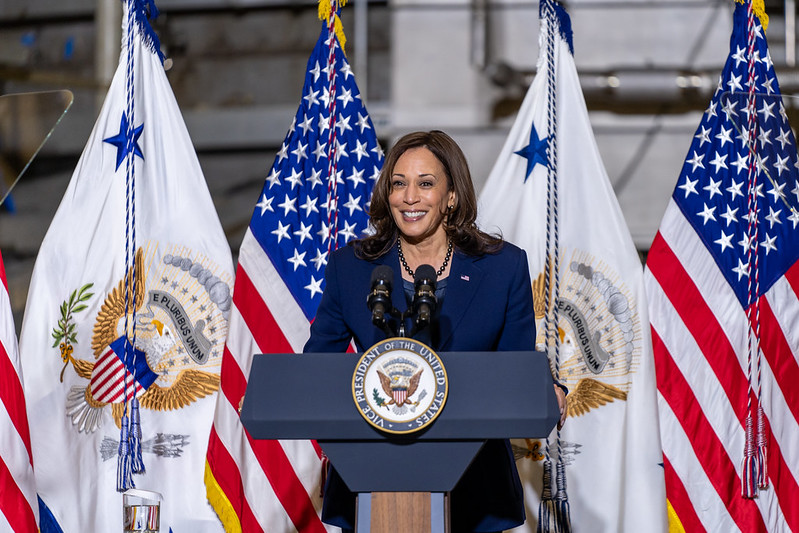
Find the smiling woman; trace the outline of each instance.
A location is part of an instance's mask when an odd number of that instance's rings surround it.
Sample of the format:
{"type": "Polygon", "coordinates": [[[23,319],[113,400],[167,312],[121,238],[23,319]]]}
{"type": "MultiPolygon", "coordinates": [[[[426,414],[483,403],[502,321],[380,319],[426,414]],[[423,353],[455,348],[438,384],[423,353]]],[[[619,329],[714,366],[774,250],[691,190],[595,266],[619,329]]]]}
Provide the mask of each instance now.
{"type": "Polygon", "coordinates": [[[448,239],[444,225],[447,212],[453,208],[456,198],[455,192],[449,185],[449,180],[441,162],[425,147],[411,148],[399,158],[390,179],[391,187],[389,202],[392,217],[398,228],[400,240],[405,242],[409,257],[414,264],[440,263],[440,259],[435,252],[446,250],[448,239]],[[418,256],[423,255],[423,250],[428,251],[429,257],[419,260],[418,256]]]}
{"type": "Polygon", "coordinates": [[[498,252],[504,246],[501,238],[484,233],[476,227],[477,201],[470,171],[464,154],[452,138],[442,131],[434,131],[410,133],[399,139],[387,155],[380,178],[374,189],[369,215],[376,232],[371,236],[355,243],[356,256],[368,260],[373,260],[384,255],[395,245],[400,246],[412,271],[418,264],[432,264],[437,270],[447,252],[449,242],[455,249],[472,256],[498,252]]]}
{"type": "MultiPolygon", "coordinates": [[[[390,267],[391,286],[404,288],[391,294],[391,304],[400,311],[412,305],[414,270],[428,264],[437,271],[433,319],[413,337],[438,351],[534,351],[535,329],[531,284],[526,253],[514,245],[480,231],[476,225],[476,198],[466,158],[455,142],[441,131],[411,133],[400,139],[390,151],[373,193],[369,217],[376,233],[332,253],[325,273],[326,285],[304,352],[345,352],[352,340],[360,351],[383,340],[382,331],[373,325],[371,312],[364,303],[373,269],[390,267]]],[[[452,531],[501,531],[524,523],[523,493],[508,440],[488,440],[450,495],[452,531]]],[[[349,530],[354,526],[355,498],[332,467],[325,491],[323,521],[349,530]]],[[[555,388],[561,408],[565,401],[564,394],[555,388]]]]}

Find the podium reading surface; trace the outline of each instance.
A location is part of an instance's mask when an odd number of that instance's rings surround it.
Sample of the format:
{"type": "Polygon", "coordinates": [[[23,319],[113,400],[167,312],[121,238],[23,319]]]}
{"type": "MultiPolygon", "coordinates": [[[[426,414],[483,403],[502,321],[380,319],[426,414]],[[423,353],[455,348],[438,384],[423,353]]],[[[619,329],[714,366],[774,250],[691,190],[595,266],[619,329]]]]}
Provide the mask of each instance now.
{"type": "Polygon", "coordinates": [[[408,435],[399,435],[381,431],[369,424],[359,413],[353,397],[352,378],[360,355],[336,353],[314,354],[264,354],[254,357],[241,414],[242,423],[254,439],[316,439],[351,491],[359,493],[384,492],[420,492],[445,493],[452,490],[486,439],[546,437],[560,418],[548,361],[545,354],[537,352],[453,352],[438,354],[446,370],[449,385],[447,401],[437,419],[422,431],[408,435]]]}

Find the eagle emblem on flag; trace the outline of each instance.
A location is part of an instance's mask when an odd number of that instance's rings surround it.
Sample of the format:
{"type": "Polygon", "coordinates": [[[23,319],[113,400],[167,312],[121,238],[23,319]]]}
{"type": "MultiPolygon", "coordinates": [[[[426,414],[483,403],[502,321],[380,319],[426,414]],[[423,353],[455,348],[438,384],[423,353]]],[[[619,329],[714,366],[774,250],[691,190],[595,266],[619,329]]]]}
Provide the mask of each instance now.
{"type": "MultiPolygon", "coordinates": [[[[640,356],[640,326],[636,309],[631,304],[622,282],[603,265],[596,265],[588,255],[577,253],[570,263],[561,283],[561,296],[558,301],[559,313],[558,333],[562,363],[561,382],[568,386],[567,411],[569,417],[580,416],[617,400],[626,401],[629,384],[629,375],[636,370],[640,356]]],[[[541,320],[545,313],[545,275],[542,271],[533,283],[536,319],[541,320]]],[[[538,347],[543,348],[543,328],[539,328],[538,347]]]]}
{"type": "MultiPolygon", "coordinates": [[[[62,304],[62,320],[53,333],[67,367],[71,365],[78,377],[90,380],[88,384],[71,386],[67,396],[66,413],[80,433],[92,433],[102,426],[103,413],[109,405],[116,425],[120,426],[126,402],[135,396],[143,409],[160,411],[180,409],[216,392],[220,382],[221,348],[231,302],[229,285],[198,261],[193,261],[184,255],[165,254],[158,265],[144,265],[145,252],[140,248],[136,255],[136,265],[105,297],[96,316],[91,338],[91,346],[95,361],[73,357],[78,339],[74,312],[84,310],[88,305],[73,306],[68,316],[73,322],[66,321],[64,315],[74,297],[62,304]],[[133,343],[133,357],[125,357],[128,343],[133,343]],[[125,299],[126,285],[131,294],[125,299]],[[135,310],[136,324],[131,324],[135,310]],[[130,308],[126,318],[126,305],[130,308]]],[[[83,301],[93,294],[83,291],[83,301]]]]}

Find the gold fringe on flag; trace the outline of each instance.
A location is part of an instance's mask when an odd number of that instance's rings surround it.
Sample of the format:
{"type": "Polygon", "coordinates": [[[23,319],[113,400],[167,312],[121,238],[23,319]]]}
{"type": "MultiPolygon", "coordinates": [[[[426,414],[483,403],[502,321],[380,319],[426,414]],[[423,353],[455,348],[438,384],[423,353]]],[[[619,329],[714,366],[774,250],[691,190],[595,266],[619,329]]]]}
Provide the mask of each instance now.
{"type": "MultiPolygon", "coordinates": [[[[769,19],[766,13],[765,9],[764,0],[751,0],[752,6],[754,13],[759,19],[764,31],[767,31],[769,19]]],[[[734,0],[738,3],[742,4],[746,4],[748,0],[734,0]]]]}
{"type": "Polygon", "coordinates": [[[209,464],[206,460],[204,482],[205,480],[207,498],[222,523],[226,533],[242,533],[242,527],[238,516],[229,500],[219,485],[214,477],[209,464]]]}
{"type": "MultiPolygon", "coordinates": [[[[345,51],[346,39],[341,21],[338,14],[334,14],[335,19],[334,22],[334,30],[343,52],[345,51]]],[[[318,9],[318,18],[322,21],[328,21],[331,14],[331,5],[330,0],[319,0],[318,9]]],[[[346,0],[338,0],[337,3],[340,8],[346,5],[346,0]]]]}
{"type": "Polygon", "coordinates": [[[669,529],[669,533],[686,533],[686,532],[676,512],[672,506],[671,502],[667,500],[667,512],[669,529]]]}

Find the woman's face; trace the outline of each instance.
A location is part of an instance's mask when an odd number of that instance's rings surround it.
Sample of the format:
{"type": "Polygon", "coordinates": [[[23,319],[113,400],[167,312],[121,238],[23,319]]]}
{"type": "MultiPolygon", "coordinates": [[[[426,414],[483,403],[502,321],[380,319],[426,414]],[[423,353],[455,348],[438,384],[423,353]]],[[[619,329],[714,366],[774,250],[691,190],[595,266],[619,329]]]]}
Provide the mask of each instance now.
{"type": "Polygon", "coordinates": [[[418,147],[407,150],[399,158],[390,177],[391,187],[389,202],[392,216],[401,234],[406,241],[416,243],[423,241],[439,232],[444,233],[444,222],[448,204],[453,206],[455,199],[455,191],[448,191],[448,179],[443,166],[431,151],[424,147],[418,147]]]}

